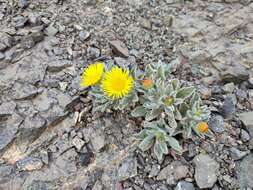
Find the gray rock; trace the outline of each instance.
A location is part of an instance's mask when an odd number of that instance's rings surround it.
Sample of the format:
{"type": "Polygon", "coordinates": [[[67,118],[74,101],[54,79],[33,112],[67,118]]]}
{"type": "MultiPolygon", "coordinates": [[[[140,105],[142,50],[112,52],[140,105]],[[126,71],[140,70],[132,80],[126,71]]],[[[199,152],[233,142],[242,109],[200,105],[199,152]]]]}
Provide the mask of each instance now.
{"type": "Polygon", "coordinates": [[[73,144],[77,149],[79,152],[81,150],[85,143],[84,141],[77,136],[73,139],[72,144],[73,142],[73,144]]]}
{"type": "Polygon", "coordinates": [[[25,85],[19,83],[15,83],[14,87],[13,88],[13,93],[12,95],[13,99],[18,100],[27,100],[32,99],[39,94],[40,94],[44,91],[43,90],[42,88],[37,88],[32,85],[27,84],[25,85]]]}
{"type": "Polygon", "coordinates": [[[100,55],[100,49],[93,47],[88,47],[87,49],[87,53],[88,57],[90,57],[92,59],[98,58],[100,55]]]}
{"type": "Polygon", "coordinates": [[[8,45],[3,44],[5,43],[0,42],[0,52],[6,50],[7,46],[8,45]]]}
{"type": "Polygon", "coordinates": [[[90,37],[90,33],[86,31],[80,31],[79,34],[79,38],[81,41],[85,41],[86,40],[90,37]]]}
{"type": "Polygon", "coordinates": [[[212,114],[208,122],[208,125],[213,132],[217,133],[221,133],[225,131],[224,122],[223,117],[219,115],[215,114],[212,114]]]}
{"type": "Polygon", "coordinates": [[[127,59],[119,57],[115,57],[114,59],[117,65],[123,68],[127,68],[130,64],[127,59]]]}
{"type": "Polygon", "coordinates": [[[18,161],[16,165],[17,165],[18,170],[23,171],[29,171],[38,170],[42,168],[43,166],[43,162],[38,158],[28,157],[24,159],[23,159],[19,161],[18,161]]]}
{"type": "Polygon", "coordinates": [[[152,29],[152,26],[150,20],[143,18],[145,19],[141,19],[140,23],[143,28],[148,29],[152,29]]]}
{"type": "Polygon", "coordinates": [[[54,25],[50,25],[45,29],[45,33],[49,36],[54,36],[58,33],[58,29],[53,26],[54,25]]]}
{"type": "Polygon", "coordinates": [[[240,83],[244,81],[247,81],[249,78],[249,73],[244,67],[240,66],[235,66],[237,67],[230,67],[225,71],[221,73],[221,79],[225,82],[229,82],[240,83]]]}
{"type": "Polygon", "coordinates": [[[241,151],[234,147],[233,147],[231,148],[230,149],[230,155],[233,160],[239,160],[246,156],[246,155],[250,153],[249,149],[248,151],[241,151]]]}
{"type": "Polygon", "coordinates": [[[46,181],[37,180],[33,180],[31,184],[28,185],[27,190],[55,190],[60,188],[56,183],[54,179],[54,182],[46,181]]]}
{"type": "Polygon", "coordinates": [[[236,110],[235,105],[235,101],[233,97],[231,96],[227,96],[221,108],[221,113],[224,118],[229,119],[233,117],[235,113],[236,110]]]}
{"type": "Polygon", "coordinates": [[[234,91],[235,87],[235,86],[233,82],[225,84],[222,88],[224,91],[224,92],[228,93],[232,93],[234,91]]]}
{"type": "Polygon", "coordinates": [[[247,131],[242,129],[241,132],[240,137],[241,135],[241,140],[244,142],[248,142],[250,140],[250,136],[247,131]]]}
{"type": "Polygon", "coordinates": [[[28,35],[22,39],[21,44],[22,48],[26,49],[30,49],[31,48],[37,43],[43,40],[44,39],[44,35],[43,33],[39,31],[40,32],[34,32],[28,35]]]}
{"type": "Polygon", "coordinates": [[[235,94],[239,102],[242,102],[246,100],[247,98],[247,92],[245,90],[237,89],[236,90],[235,94]]]}
{"type": "Polygon", "coordinates": [[[122,57],[123,57],[127,58],[129,55],[128,49],[127,48],[123,42],[116,40],[112,41],[109,42],[112,49],[115,55],[122,57]]]}
{"type": "MultiPolygon", "coordinates": [[[[3,60],[5,58],[5,54],[0,52],[0,60],[3,60]]],[[[1,50],[0,49],[0,51],[1,51],[1,50]]]]}
{"type": "Polygon", "coordinates": [[[245,113],[238,114],[239,119],[240,119],[247,129],[251,137],[253,136],[253,112],[243,112],[245,113]]]}
{"type": "Polygon", "coordinates": [[[178,182],[178,183],[174,190],[195,190],[195,188],[193,184],[189,182],[183,181],[182,181],[178,182]]]}
{"type": "Polygon", "coordinates": [[[160,165],[156,164],[154,164],[154,166],[153,164],[150,172],[148,176],[149,177],[154,177],[158,175],[160,171],[160,165]]]}
{"type": "Polygon", "coordinates": [[[135,176],[137,175],[137,161],[136,157],[135,157],[131,155],[129,155],[129,156],[122,160],[122,161],[119,165],[117,169],[118,176],[118,180],[121,181],[122,181],[135,176]]]}
{"type": "MultiPolygon", "coordinates": [[[[252,77],[248,79],[248,88],[253,89],[253,77],[252,77]]],[[[0,51],[1,51],[1,50],[0,49],[0,51]]]]}
{"type": "Polygon", "coordinates": [[[5,102],[0,105],[0,120],[2,117],[11,116],[13,114],[16,107],[16,103],[12,101],[8,102],[5,102]]]}
{"type": "Polygon", "coordinates": [[[47,71],[52,72],[59,72],[68,67],[72,65],[70,61],[64,60],[54,60],[47,63],[47,71]]]}
{"type": "Polygon", "coordinates": [[[22,124],[19,129],[19,140],[24,141],[31,141],[37,138],[40,134],[46,127],[46,120],[38,114],[34,114],[34,115],[29,116],[25,118],[25,120],[22,124]]]}
{"type": "Polygon", "coordinates": [[[219,168],[219,167],[218,163],[207,155],[201,154],[195,157],[193,161],[195,165],[195,173],[194,177],[199,188],[210,188],[214,185],[217,180],[217,172],[219,168]]]}
{"type": "Polygon", "coordinates": [[[167,184],[172,185],[176,184],[176,180],[177,181],[186,177],[189,171],[188,167],[180,162],[176,161],[173,162],[161,170],[158,176],[157,175],[157,180],[167,180],[167,184]]]}
{"type": "Polygon", "coordinates": [[[250,154],[244,158],[243,159],[242,161],[238,162],[237,161],[236,171],[238,179],[239,179],[240,189],[253,188],[253,155],[252,153],[250,154]]]}
{"type": "Polygon", "coordinates": [[[26,8],[28,5],[28,1],[26,0],[19,0],[20,7],[22,8],[26,8]]]}
{"type": "Polygon", "coordinates": [[[105,138],[103,134],[100,134],[97,132],[94,133],[90,135],[92,135],[90,139],[92,145],[95,151],[98,152],[105,146],[105,138]]]}
{"type": "Polygon", "coordinates": [[[12,178],[12,176],[15,172],[15,168],[13,166],[7,165],[0,165],[0,186],[1,188],[1,184],[5,183],[7,181],[11,178],[12,178]]]}
{"type": "Polygon", "coordinates": [[[17,28],[21,28],[24,27],[24,26],[28,20],[28,18],[21,16],[16,16],[18,17],[14,17],[13,20],[13,26],[17,28]]]}
{"type": "Polygon", "coordinates": [[[15,113],[13,113],[11,117],[4,121],[0,121],[0,154],[1,156],[1,151],[5,149],[16,137],[16,134],[21,123],[22,123],[23,119],[22,117],[15,113]]]}

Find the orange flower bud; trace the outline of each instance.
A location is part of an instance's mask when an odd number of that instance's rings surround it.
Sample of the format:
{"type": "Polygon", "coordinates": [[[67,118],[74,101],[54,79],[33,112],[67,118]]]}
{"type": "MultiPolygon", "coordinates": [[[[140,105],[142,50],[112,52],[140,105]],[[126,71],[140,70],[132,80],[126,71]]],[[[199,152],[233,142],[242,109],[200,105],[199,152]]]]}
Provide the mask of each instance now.
{"type": "Polygon", "coordinates": [[[147,88],[151,88],[153,85],[153,81],[150,79],[144,79],[142,82],[143,87],[149,89],[147,88]]]}
{"type": "Polygon", "coordinates": [[[205,122],[200,122],[197,126],[198,131],[202,133],[207,133],[209,128],[207,123],[205,122]]]}

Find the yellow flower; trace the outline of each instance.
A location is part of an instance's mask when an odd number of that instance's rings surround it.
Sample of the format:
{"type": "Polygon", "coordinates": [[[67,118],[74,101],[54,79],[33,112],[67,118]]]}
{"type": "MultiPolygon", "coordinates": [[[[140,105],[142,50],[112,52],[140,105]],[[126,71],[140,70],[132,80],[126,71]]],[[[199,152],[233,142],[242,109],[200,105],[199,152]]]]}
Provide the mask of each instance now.
{"type": "Polygon", "coordinates": [[[117,99],[121,98],[125,96],[130,92],[133,87],[133,78],[130,76],[128,71],[124,69],[117,67],[113,67],[111,70],[106,72],[104,77],[102,81],[102,88],[105,94],[109,97],[113,99],[117,99]]]}
{"type": "Polygon", "coordinates": [[[197,126],[198,131],[202,133],[207,133],[208,132],[208,128],[209,128],[207,123],[205,122],[200,122],[197,126]]]}
{"type": "Polygon", "coordinates": [[[91,65],[87,68],[84,71],[81,77],[81,87],[86,87],[97,84],[100,80],[102,78],[104,66],[102,62],[97,62],[91,65]]]}
{"type": "Polygon", "coordinates": [[[170,106],[174,103],[174,99],[171,97],[166,97],[164,100],[164,104],[168,106],[170,106]]]}

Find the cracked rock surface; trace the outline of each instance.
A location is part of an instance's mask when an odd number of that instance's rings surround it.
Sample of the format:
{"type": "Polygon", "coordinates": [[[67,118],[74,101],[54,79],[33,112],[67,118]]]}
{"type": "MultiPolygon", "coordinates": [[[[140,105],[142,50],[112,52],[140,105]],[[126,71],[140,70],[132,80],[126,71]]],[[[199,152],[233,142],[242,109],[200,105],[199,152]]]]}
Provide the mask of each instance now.
{"type": "Polygon", "coordinates": [[[253,188],[253,158],[253,130],[252,126],[253,94],[252,68],[253,52],[253,2],[249,0],[224,0],[188,1],[166,0],[134,0],[122,1],[100,0],[34,0],[0,1],[0,189],[9,190],[50,190],[54,189],[97,190],[185,190],[205,188],[215,190],[253,188]],[[184,151],[182,155],[176,155],[172,151],[159,163],[151,152],[140,152],[137,148],[137,143],[130,138],[140,130],[139,123],[128,115],[119,113],[91,114],[92,103],[86,96],[86,90],[80,87],[80,76],[84,68],[97,60],[116,64],[123,67],[130,67],[137,64],[143,69],[146,64],[160,61],[173,64],[173,75],[181,80],[193,83],[199,90],[205,103],[213,112],[209,124],[215,138],[182,140],[184,151]]]}

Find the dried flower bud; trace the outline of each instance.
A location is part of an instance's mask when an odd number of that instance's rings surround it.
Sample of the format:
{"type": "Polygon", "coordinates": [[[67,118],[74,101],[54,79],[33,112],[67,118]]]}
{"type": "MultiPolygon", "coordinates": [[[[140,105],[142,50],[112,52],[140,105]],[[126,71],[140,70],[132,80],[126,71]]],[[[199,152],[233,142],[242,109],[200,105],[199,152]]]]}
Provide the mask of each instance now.
{"type": "Polygon", "coordinates": [[[207,133],[209,128],[207,123],[205,122],[200,122],[197,126],[198,131],[202,133],[207,133]]]}
{"type": "Polygon", "coordinates": [[[154,83],[153,84],[153,80],[149,79],[144,79],[142,82],[143,87],[147,89],[151,88],[152,87],[154,83]]]}

